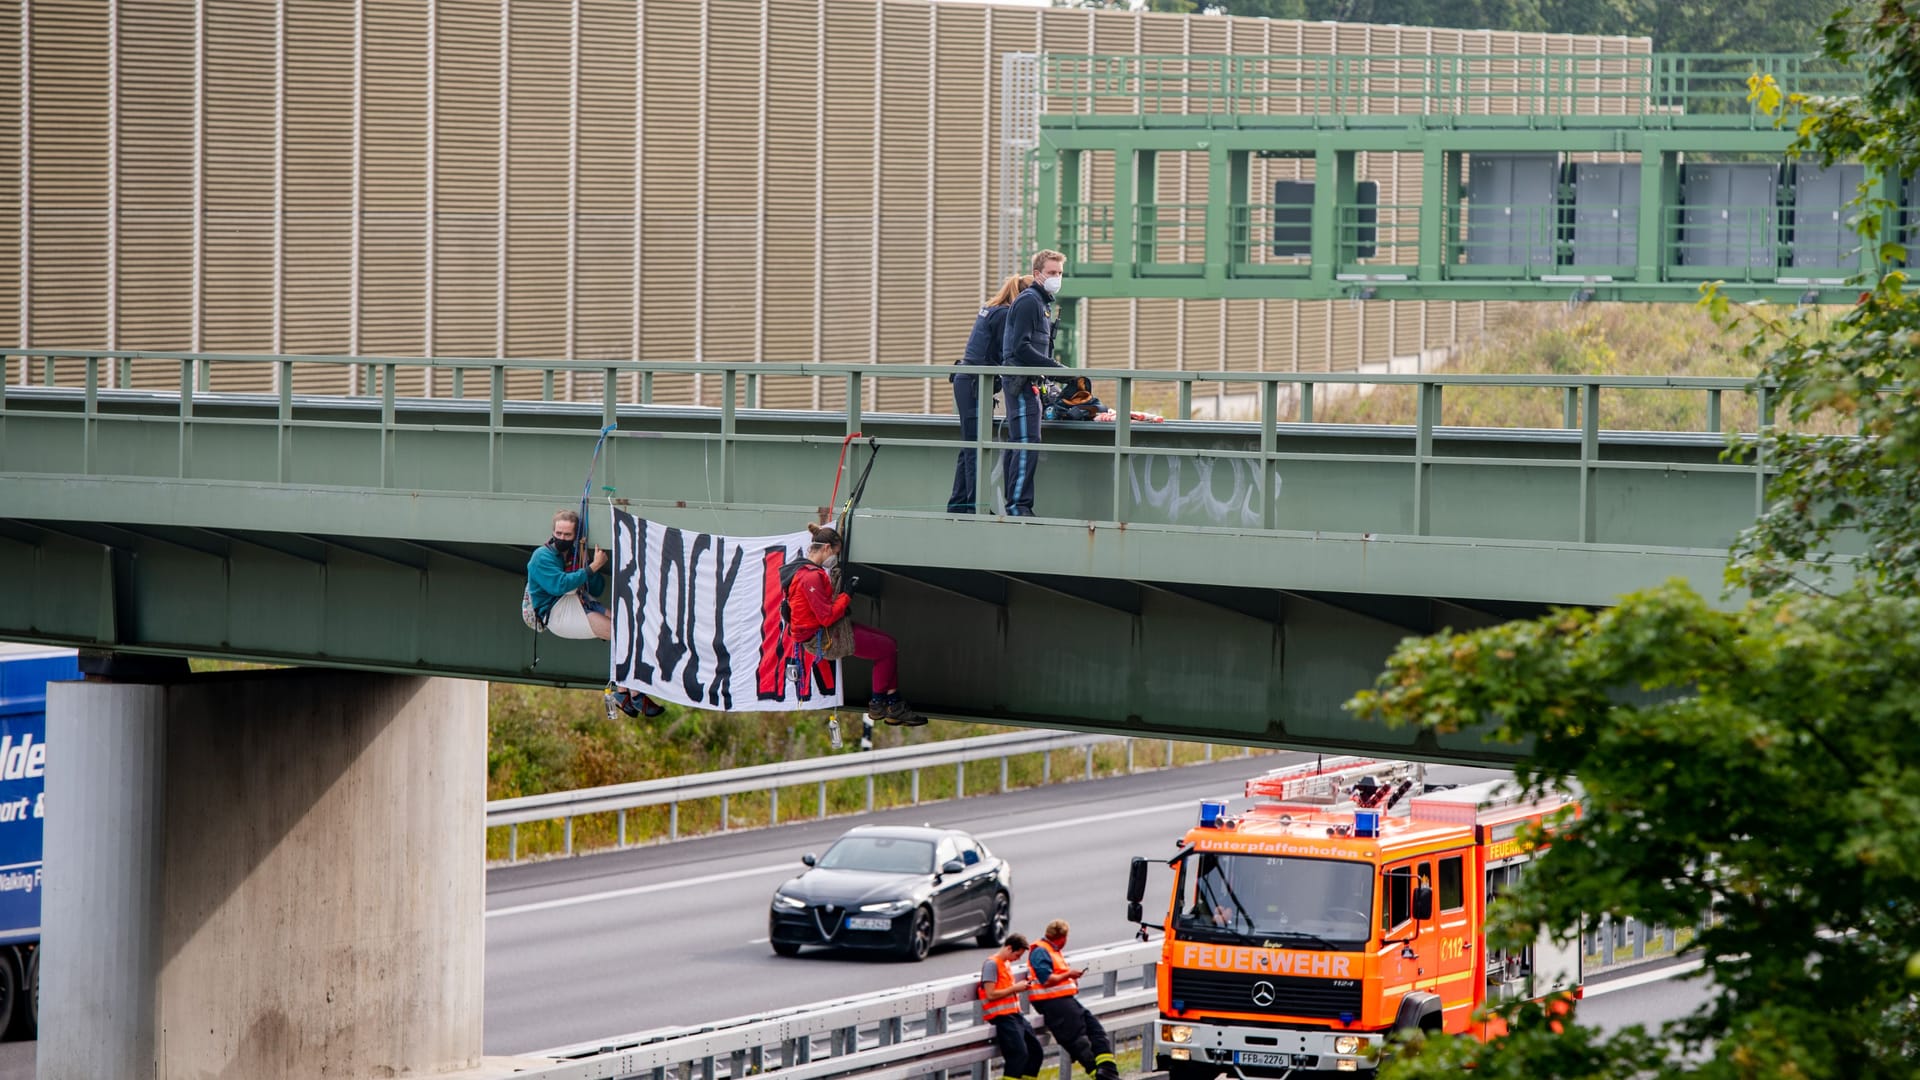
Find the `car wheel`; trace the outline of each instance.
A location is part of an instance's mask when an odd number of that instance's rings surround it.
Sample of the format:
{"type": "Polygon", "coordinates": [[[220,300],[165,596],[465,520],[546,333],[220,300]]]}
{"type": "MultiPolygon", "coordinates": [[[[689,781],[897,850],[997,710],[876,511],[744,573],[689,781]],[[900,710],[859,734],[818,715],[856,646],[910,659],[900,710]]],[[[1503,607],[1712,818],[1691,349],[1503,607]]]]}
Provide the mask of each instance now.
{"type": "Polygon", "coordinates": [[[1006,891],[997,891],[995,897],[992,912],[989,920],[975,940],[980,947],[995,947],[1001,944],[1008,930],[1010,923],[1010,897],[1006,891]]]}
{"type": "Polygon", "coordinates": [[[924,960],[932,947],[934,936],[934,918],[931,910],[924,906],[916,909],[907,941],[902,954],[905,959],[916,962],[924,960]]]}
{"type": "Polygon", "coordinates": [[[792,957],[798,955],[801,948],[799,944],[773,941],[770,946],[776,955],[783,957],[792,957]]]}

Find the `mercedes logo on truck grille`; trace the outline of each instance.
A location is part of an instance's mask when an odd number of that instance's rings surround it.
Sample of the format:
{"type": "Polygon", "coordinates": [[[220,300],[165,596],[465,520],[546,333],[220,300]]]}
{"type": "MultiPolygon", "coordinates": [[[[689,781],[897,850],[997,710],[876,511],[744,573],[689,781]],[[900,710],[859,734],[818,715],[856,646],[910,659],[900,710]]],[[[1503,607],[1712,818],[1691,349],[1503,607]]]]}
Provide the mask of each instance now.
{"type": "Polygon", "coordinates": [[[1258,982],[1253,986],[1251,995],[1254,1005],[1265,1008],[1270,1006],[1276,1001],[1276,988],[1272,983],[1264,980],[1258,982]]]}

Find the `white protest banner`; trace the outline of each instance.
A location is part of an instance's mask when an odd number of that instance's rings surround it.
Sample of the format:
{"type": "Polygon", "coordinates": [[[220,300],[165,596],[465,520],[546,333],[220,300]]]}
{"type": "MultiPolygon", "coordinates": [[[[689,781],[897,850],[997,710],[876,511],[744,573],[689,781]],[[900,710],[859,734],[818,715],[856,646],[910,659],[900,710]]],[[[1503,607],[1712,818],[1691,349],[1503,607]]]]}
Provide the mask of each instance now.
{"type": "Polygon", "coordinates": [[[780,566],[803,553],[811,538],[806,531],[767,537],[731,537],[684,530],[641,519],[616,509],[613,513],[611,681],[617,685],[685,706],[726,711],[784,711],[829,708],[843,704],[838,661],[815,660],[800,687],[786,679],[787,644],[780,626],[780,566]]]}

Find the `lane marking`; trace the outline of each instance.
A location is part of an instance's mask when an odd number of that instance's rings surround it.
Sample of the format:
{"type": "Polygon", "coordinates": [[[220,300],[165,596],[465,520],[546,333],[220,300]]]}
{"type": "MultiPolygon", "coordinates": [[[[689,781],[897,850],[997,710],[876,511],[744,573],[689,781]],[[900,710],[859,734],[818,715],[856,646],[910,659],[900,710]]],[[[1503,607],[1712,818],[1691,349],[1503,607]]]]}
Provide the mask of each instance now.
{"type": "Polygon", "coordinates": [[[1583,989],[1582,999],[1589,999],[1617,991],[1630,989],[1655,982],[1677,977],[1703,968],[1703,960],[1696,958],[1673,966],[1649,972],[1626,976],[1597,984],[1589,984],[1583,989]]]}
{"type": "Polygon", "coordinates": [[[770,943],[770,937],[759,937],[761,938],[750,939],[747,943],[751,945],[767,944],[770,943]]]}
{"type": "MultiPolygon", "coordinates": [[[[643,885],[490,909],[486,913],[487,919],[556,909],[747,878],[779,872],[791,872],[797,862],[791,861],[643,885]]],[[[1038,824],[974,833],[978,839],[989,840],[1167,812],[1197,805],[1197,799],[1187,799],[1179,802],[1058,820],[1038,824]]]]}

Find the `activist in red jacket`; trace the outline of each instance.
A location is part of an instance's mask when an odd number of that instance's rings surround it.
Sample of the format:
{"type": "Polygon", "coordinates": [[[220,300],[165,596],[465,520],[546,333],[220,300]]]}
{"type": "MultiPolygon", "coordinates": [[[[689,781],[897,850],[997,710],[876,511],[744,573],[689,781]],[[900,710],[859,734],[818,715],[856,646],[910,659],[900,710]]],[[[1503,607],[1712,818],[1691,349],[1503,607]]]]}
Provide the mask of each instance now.
{"type": "MultiPolygon", "coordinates": [[[[836,593],[830,571],[837,565],[843,545],[840,535],[834,527],[808,523],[811,540],[806,553],[806,563],[795,572],[787,592],[789,647],[816,648],[820,632],[848,617],[850,598],[846,593],[836,593]]],[[[897,692],[897,646],[893,636],[856,622],[853,627],[854,657],[873,661],[872,696],[868,706],[868,716],[891,725],[918,726],[927,722],[912,710],[897,692]]]]}

